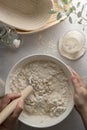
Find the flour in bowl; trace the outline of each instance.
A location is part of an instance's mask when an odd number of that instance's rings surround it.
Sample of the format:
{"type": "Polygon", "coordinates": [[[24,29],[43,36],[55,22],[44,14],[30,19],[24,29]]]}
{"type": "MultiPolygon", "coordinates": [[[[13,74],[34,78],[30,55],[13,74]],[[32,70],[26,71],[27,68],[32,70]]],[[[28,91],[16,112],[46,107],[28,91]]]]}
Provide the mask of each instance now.
{"type": "Polygon", "coordinates": [[[25,100],[24,111],[25,111],[31,115],[44,115],[48,116],[53,117],[59,116],[65,112],[69,103],[71,93],[69,89],[69,84],[68,79],[64,72],[59,65],[50,61],[36,61],[28,63],[20,68],[19,68],[15,71],[11,77],[10,86],[12,92],[20,92],[31,83],[34,89],[31,95],[25,100]]]}

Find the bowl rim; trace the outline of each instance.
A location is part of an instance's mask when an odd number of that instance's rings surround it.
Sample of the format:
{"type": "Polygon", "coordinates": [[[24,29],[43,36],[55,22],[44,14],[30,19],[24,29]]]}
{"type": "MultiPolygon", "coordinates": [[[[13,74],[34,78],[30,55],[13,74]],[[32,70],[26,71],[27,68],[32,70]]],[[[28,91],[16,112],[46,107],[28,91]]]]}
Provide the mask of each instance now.
{"type": "MultiPolygon", "coordinates": [[[[16,62],[15,66],[14,64],[13,66],[9,72],[7,77],[6,82],[5,92],[8,92],[8,87],[9,81],[8,83],[10,76],[10,74],[11,76],[17,66],[21,64],[21,62],[24,62],[22,61],[29,59],[27,58],[38,57],[46,57],[51,59],[51,58],[55,60],[57,60],[57,62],[58,62],[64,66],[66,68],[70,75],[68,76],[72,76],[72,75],[71,71],[70,71],[68,66],[61,60],[60,59],[55,57],[56,56],[41,54],[32,54],[34,55],[29,55],[22,58],[17,62],[16,62]]],[[[46,128],[51,127],[58,124],[68,117],[72,110],[73,110],[74,104],[73,97],[72,95],[72,99],[70,103],[70,107],[71,108],[67,109],[66,110],[63,114],[58,117],[56,117],[60,119],[54,123],[54,122],[45,126],[41,125],[43,126],[39,126],[32,124],[28,124],[30,123],[25,121],[27,120],[24,120],[23,116],[24,118],[24,114],[26,118],[26,112],[23,112],[20,116],[19,118],[20,122],[21,122],[29,126],[37,128],[46,128]]],[[[71,85],[73,93],[72,91],[73,94],[74,91],[72,85],[71,85]]],[[[10,88],[9,89],[10,91],[10,88]]]]}

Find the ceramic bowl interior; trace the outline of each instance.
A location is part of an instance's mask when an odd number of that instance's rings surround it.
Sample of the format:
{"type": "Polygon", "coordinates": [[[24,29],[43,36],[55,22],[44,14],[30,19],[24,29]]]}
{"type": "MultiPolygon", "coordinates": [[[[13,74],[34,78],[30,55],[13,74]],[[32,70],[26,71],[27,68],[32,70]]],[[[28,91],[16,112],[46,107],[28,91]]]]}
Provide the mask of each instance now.
{"type": "MultiPolygon", "coordinates": [[[[44,128],[52,126],[57,124],[64,120],[70,113],[72,110],[74,105],[73,100],[73,87],[71,81],[72,80],[69,80],[69,84],[70,84],[68,89],[70,90],[71,94],[70,101],[65,112],[61,115],[58,117],[52,118],[45,116],[30,116],[24,112],[23,112],[19,118],[20,121],[27,125],[39,128],[44,128]]],[[[17,63],[13,67],[8,75],[6,82],[6,92],[10,92],[9,83],[9,81],[13,73],[20,67],[21,67],[27,63],[37,60],[40,60],[51,61],[61,66],[61,67],[64,71],[67,77],[70,79],[71,75],[71,73],[68,68],[66,64],[57,58],[51,56],[45,55],[32,55],[34,56],[29,56],[24,58],[17,63]]]]}
{"type": "Polygon", "coordinates": [[[15,27],[21,30],[26,30],[26,31],[30,30],[34,30],[39,28],[45,25],[48,20],[49,19],[51,15],[50,16],[49,12],[53,5],[52,6],[52,1],[50,0],[7,0],[3,1],[5,0],[0,0],[0,21],[4,22],[5,23],[15,27]]]}

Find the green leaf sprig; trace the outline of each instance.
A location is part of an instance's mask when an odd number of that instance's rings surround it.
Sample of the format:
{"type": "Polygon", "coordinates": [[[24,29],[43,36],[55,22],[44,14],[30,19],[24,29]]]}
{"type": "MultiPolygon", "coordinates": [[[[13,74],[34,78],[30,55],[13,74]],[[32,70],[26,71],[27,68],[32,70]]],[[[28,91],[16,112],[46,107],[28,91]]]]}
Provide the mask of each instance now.
{"type": "MultiPolygon", "coordinates": [[[[85,26],[87,26],[86,24],[84,25],[84,22],[87,22],[87,21],[87,10],[85,15],[86,15],[85,17],[84,15],[83,17],[83,13],[86,7],[87,7],[87,3],[86,2],[83,6],[79,0],[78,0],[77,4],[75,7],[72,3],[72,6],[70,8],[66,9],[62,7],[62,11],[58,12],[56,10],[52,10],[51,9],[50,14],[58,13],[57,16],[57,20],[60,20],[64,14],[68,17],[70,23],[72,24],[74,22],[72,18],[72,15],[70,14],[74,14],[77,18],[77,20],[75,20],[77,23],[85,26]]],[[[63,4],[64,5],[70,4],[68,3],[72,0],[62,0],[61,1],[63,4]]]]}

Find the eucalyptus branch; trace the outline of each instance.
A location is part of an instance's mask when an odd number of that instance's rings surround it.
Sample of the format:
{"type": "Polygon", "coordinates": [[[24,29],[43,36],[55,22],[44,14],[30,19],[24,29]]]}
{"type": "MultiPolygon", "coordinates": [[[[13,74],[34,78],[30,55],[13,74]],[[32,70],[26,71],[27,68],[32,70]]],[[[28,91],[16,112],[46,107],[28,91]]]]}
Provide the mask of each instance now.
{"type": "Polygon", "coordinates": [[[83,21],[87,22],[87,17],[86,19],[87,15],[87,13],[84,17],[83,14],[86,8],[87,4],[86,2],[84,5],[81,5],[80,1],[79,3],[79,0],[78,1],[76,6],[75,7],[72,3],[72,7],[68,8],[66,8],[64,7],[72,1],[70,0],[58,0],[59,2],[59,6],[61,6],[62,10],[59,12],[58,12],[55,10],[51,10],[50,12],[51,14],[58,13],[57,16],[57,20],[61,19],[64,14],[69,18],[69,22],[72,24],[73,23],[72,16],[71,14],[75,14],[77,18],[74,23],[77,22],[77,23],[82,25],[87,26],[87,24],[82,23],[85,22],[83,21]]]}
{"type": "Polygon", "coordinates": [[[85,21],[87,21],[87,19],[82,16],[80,17],[85,21]]]}

